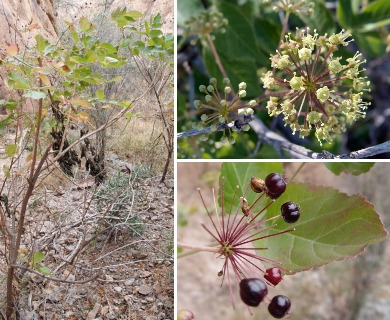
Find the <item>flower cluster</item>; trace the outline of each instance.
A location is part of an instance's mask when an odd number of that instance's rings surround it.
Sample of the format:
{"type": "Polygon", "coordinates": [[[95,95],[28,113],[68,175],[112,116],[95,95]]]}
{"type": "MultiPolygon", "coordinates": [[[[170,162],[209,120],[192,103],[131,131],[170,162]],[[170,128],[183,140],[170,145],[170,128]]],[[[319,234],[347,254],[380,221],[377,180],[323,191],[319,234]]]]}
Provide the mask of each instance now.
{"type": "Polygon", "coordinates": [[[280,0],[274,1],[268,0],[264,0],[263,3],[267,4],[271,4],[272,2],[273,7],[272,7],[275,12],[279,12],[282,11],[287,13],[302,14],[306,14],[309,16],[313,15],[314,10],[314,2],[305,0],[280,0]]]}
{"type": "Polygon", "coordinates": [[[203,11],[196,17],[192,17],[185,23],[188,31],[189,29],[191,33],[201,37],[208,34],[217,33],[215,32],[225,33],[226,31],[225,27],[228,25],[228,20],[224,17],[222,13],[217,11],[203,11]]]}
{"type": "MultiPolygon", "coordinates": [[[[229,123],[234,123],[238,116],[251,116],[254,112],[252,108],[250,108],[257,104],[255,100],[251,100],[245,105],[241,105],[240,98],[244,98],[246,95],[246,82],[239,83],[238,92],[232,100],[229,99],[233,90],[228,78],[223,79],[224,88],[224,92],[222,96],[217,87],[217,81],[215,78],[211,78],[208,86],[202,85],[199,88],[201,93],[205,94],[204,100],[195,100],[194,103],[195,108],[201,112],[201,122],[198,124],[194,124],[194,128],[200,130],[204,129],[207,126],[211,126],[210,132],[214,132],[220,130],[221,124],[223,127],[223,135],[220,142],[227,142],[234,144],[235,140],[231,133],[235,128],[235,126],[228,126],[229,123]]],[[[240,128],[244,131],[248,131],[250,127],[247,123],[240,128]]],[[[201,140],[207,140],[208,136],[205,134],[201,136],[201,140]]]]}
{"type": "Polygon", "coordinates": [[[313,129],[320,143],[325,140],[329,142],[333,140],[335,135],[342,133],[346,130],[346,125],[354,122],[360,118],[364,118],[368,103],[362,100],[363,91],[370,91],[368,78],[361,74],[365,69],[360,68],[361,64],[365,63],[360,52],[356,52],[354,56],[343,61],[334,54],[340,46],[345,46],[353,40],[349,40],[350,34],[343,30],[338,34],[319,36],[315,29],[313,35],[308,32],[298,31],[295,39],[289,34],[276,53],[270,57],[274,71],[269,71],[262,76],[261,80],[270,93],[270,98],[267,104],[268,113],[272,116],[283,114],[285,123],[289,125],[294,132],[299,131],[301,137],[308,136],[313,129]]]}
{"type": "MultiPolygon", "coordinates": [[[[288,229],[275,233],[269,232],[276,224],[265,226],[268,222],[282,218],[287,223],[295,223],[300,217],[300,208],[293,202],[286,202],[281,207],[281,213],[271,218],[262,218],[267,208],[271,205],[285,192],[287,184],[284,177],[277,173],[271,173],[263,180],[255,177],[251,178],[249,185],[253,191],[259,195],[250,205],[244,196],[250,189],[246,189],[234,214],[225,213],[224,204],[224,181],[222,177],[221,190],[221,205],[222,211],[220,216],[216,208],[217,222],[213,219],[200,193],[201,198],[214,228],[214,232],[202,225],[218,244],[215,252],[225,260],[222,269],[217,275],[222,277],[222,284],[227,277],[231,300],[234,308],[231,271],[235,278],[240,284],[240,297],[246,305],[254,307],[259,305],[268,294],[268,286],[276,286],[282,279],[282,271],[289,272],[281,267],[282,263],[268,258],[259,256],[256,252],[268,248],[256,247],[256,241],[293,231],[296,229],[288,229]],[[262,267],[269,264],[270,268],[262,267]]],[[[289,312],[290,302],[286,296],[275,296],[268,307],[270,314],[280,319],[289,312]],[[279,302],[283,302],[282,307],[279,302]]]]}

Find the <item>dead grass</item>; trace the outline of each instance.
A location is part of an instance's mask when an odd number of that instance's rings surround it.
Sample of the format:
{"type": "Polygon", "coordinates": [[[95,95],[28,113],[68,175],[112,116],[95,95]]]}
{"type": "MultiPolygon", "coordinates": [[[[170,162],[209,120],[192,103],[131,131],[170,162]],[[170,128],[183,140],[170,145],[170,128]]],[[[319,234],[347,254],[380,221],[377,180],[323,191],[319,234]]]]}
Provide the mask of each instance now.
{"type": "Polygon", "coordinates": [[[135,118],[128,121],[121,121],[113,128],[111,136],[109,140],[109,147],[110,151],[116,154],[119,158],[130,162],[135,165],[150,167],[154,173],[161,173],[166,160],[166,149],[163,139],[160,135],[163,129],[160,121],[156,119],[152,120],[151,118],[146,120],[141,118],[135,118]]]}

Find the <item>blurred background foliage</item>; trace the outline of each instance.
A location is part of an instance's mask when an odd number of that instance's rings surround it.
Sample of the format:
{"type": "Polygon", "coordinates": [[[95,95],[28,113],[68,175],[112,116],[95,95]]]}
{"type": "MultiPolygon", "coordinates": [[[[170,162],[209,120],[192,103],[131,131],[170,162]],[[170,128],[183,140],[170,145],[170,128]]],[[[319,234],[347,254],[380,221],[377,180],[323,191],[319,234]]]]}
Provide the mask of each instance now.
{"type": "MultiPolygon", "coordinates": [[[[219,10],[229,22],[224,33],[216,33],[214,44],[234,88],[242,81],[247,83],[247,100],[260,97],[265,90],[260,82],[260,75],[271,69],[269,57],[277,49],[282,27],[283,16],[274,12],[271,5],[264,5],[263,1],[251,0],[217,0],[203,1],[181,0],[178,3],[178,91],[177,95],[178,115],[178,133],[191,129],[194,122],[198,122],[200,116],[193,107],[193,101],[201,97],[198,89],[201,84],[208,84],[210,77],[215,77],[221,85],[223,77],[220,72],[207,42],[200,40],[196,41],[197,35],[188,33],[184,23],[204,10],[219,10]]],[[[390,89],[390,58],[386,52],[389,48],[390,0],[340,0],[336,1],[314,0],[315,6],[312,17],[291,15],[289,20],[288,31],[295,32],[296,28],[308,27],[312,30],[316,29],[319,34],[339,32],[343,29],[350,31],[354,41],[339,51],[344,59],[353,56],[356,51],[362,52],[367,62],[365,66],[367,75],[371,82],[372,92],[364,95],[364,99],[372,103],[365,118],[349,127],[346,133],[340,136],[331,143],[320,145],[312,135],[303,140],[296,135],[292,135],[291,128],[285,127],[282,117],[270,118],[265,107],[266,101],[261,102],[255,113],[266,126],[295,144],[302,145],[316,152],[326,150],[335,154],[347,153],[381,143],[390,139],[388,118],[390,107],[388,101],[390,89]]],[[[272,146],[262,143],[254,131],[235,133],[236,141],[234,145],[219,143],[221,133],[213,134],[206,142],[200,141],[199,136],[178,139],[178,158],[280,158],[281,156],[272,146]]],[[[380,156],[389,157],[389,153],[380,156]]]]}

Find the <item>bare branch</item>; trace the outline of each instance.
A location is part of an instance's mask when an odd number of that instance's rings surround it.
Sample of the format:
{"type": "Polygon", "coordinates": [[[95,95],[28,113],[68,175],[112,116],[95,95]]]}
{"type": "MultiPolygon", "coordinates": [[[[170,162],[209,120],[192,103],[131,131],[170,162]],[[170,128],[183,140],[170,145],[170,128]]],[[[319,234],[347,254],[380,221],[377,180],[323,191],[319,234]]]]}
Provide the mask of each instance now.
{"type": "MultiPolygon", "coordinates": [[[[217,131],[222,131],[226,129],[231,129],[235,131],[241,131],[243,126],[246,124],[248,124],[254,119],[253,116],[243,116],[245,117],[241,117],[235,121],[227,124],[219,124],[217,127],[217,131]]],[[[177,134],[178,139],[187,137],[192,136],[194,136],[211,132],[211,127],[206,127],[202,130],[194,129],[183,132],[177,134]]]]}
{"type": "MultiPolygon", "coordinates": [[[[286,152],[291,158],[302,159],[359,159],[366,158],[380,154],[390,152],[390,141],[381,144],[356,151],[354,151],[348,154],[336,155],[324,150],[320,153],[313,152],[313,151],[304,147],[293,143],[267,128],[261,120],[253,116],[249,121],[240,123],[220,124],[216,130],[221,131],[228,127],[237,131],[241,130],[240,126],[244,125],[245,123],[249,123],[252,128],[258,136],[259,140],[271,145],[283,158],[286,152]]],[[[211,131],[211,127],[207,127],[202,130],[194,129],[176,134],[178,139],[208,133],[211,131]]]]}

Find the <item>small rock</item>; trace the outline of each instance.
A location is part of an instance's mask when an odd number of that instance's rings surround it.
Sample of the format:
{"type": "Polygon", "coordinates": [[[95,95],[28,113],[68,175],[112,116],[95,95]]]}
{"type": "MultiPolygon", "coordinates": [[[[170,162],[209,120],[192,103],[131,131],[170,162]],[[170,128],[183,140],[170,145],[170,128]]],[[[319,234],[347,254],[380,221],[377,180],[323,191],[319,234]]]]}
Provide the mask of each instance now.
{"type": "Polygon", "coordinates": [[[123,288],[118,286],[117,286],[113,288],[115,291],[119,293],[122,292],[123,288]]]}
{"type": "Polygon", "coordinates": [[[147,278],[151,276],[152,274],[152,273],[148,271],[144,271],[141,275],[142,278],[147,278]]]}
{"type": "Polygon", "coordinates": [[[141,285],[138,290],[138,293],[142,295],[147,295],[151,293],[152,291],[152,287],[144,285],[141,285]]]}
{"type": "Polygon", "coordinates": [[[126,280],[124,283],[125,286],[132,286],[135,280],[135,278],[131,278],[131,279],[126,280]]]}

